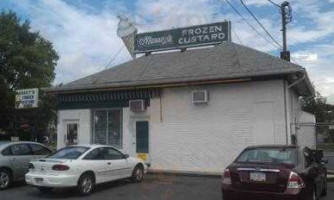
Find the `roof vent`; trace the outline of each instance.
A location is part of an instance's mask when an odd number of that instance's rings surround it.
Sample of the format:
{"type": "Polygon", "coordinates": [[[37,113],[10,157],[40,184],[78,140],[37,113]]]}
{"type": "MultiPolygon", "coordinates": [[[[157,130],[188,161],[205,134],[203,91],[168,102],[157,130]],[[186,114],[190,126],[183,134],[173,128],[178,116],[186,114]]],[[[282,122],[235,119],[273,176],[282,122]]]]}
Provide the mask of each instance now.
{"type": "Polygon", "coordinates": [[[208,101],[208,91],[206,90],[200,90],[198,91],[193,91],[192,94],[192,101],[194,104],[207,103],[208,101]]]}
{"type": "Polygon", "coordinates": [[[143,100],[130,100],[129,103],[130,110],[133,112],[141,112],[145,111],[145,101],[143,100]]]}

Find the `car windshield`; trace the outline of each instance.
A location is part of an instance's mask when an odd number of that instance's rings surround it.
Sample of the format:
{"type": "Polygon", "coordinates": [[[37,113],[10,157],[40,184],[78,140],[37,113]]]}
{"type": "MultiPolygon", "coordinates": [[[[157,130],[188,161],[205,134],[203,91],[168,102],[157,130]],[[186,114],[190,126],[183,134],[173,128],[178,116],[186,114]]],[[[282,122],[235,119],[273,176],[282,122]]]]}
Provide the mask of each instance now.
{"type": "Polygon", "coordinates": [[[76,159],[78,158],[85,152],[90,148],[86,147],[66,147],[59,150],[53,154],[49,156],[48,157],[48,158],[59,159],[76,159]]]}
{"type": "Polygon", "coordinates": [[[292,148],[259,148],[255,149],[247,149],[237,158],[236,162],[244,162],[265,163],[272,163],[277,164],[275,163],[284,164],[292,164],[296,165],[297,163],[297,153],[296,149],[292,148]]]}

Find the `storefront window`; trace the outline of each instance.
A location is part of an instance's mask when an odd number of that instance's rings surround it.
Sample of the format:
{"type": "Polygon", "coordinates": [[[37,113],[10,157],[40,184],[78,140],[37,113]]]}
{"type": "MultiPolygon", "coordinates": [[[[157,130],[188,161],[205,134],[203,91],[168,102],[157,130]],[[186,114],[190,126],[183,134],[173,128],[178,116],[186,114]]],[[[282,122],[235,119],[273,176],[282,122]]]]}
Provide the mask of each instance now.
{"type": "Polygon", "coordinates": [[[117,148],[122,148],[122,122],[121,120],[122,114],[121,110],[102,110],[98,109],[100,110],[94,110],[93,121],[94,126],[93,129],[93,143],[96,144],[105,144],[110,145],[117,148]]]}

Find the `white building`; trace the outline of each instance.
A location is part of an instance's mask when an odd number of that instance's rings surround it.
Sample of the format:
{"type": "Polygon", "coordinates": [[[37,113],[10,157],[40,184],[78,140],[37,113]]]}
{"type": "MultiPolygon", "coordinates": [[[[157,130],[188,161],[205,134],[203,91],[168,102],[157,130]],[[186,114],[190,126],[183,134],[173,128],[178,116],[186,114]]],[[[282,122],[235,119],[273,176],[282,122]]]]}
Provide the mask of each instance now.
{"type": "Polygon", "coordinates": [[[206,173],[219,174],[246,146],[262,144],[291,144],[292,135],[295,134],[295,124],[300,122],[300,112],[299,97],[313,95],[313,88],[310,83],[305,69],[297,65],[247,47],[232,43],[225,43],[213,47],[176,52],[160,53],[141,57],[112,68],[72,82],[58,88],[52,88],[45,90],[50,94],[58,95],[58,149],[70,143],[100,143],[112,145],[133,156],[139,156],[147,160],[152,170],[198,173],[206,173]],[[144,109],[140,112],[140,101],[130,100],[144,100],[144,109]],[[201,103],[193,103],[194,99],[204,101],[201,103]],[[131,110],[128,102],[131,101],[131,110]]]}

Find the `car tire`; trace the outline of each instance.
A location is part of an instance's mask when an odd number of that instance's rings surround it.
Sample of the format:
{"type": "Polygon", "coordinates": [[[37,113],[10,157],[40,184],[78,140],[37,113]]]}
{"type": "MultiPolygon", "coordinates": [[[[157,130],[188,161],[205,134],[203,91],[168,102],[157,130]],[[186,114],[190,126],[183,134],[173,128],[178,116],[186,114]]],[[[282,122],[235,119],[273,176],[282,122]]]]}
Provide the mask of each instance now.
{"type": "Polygon", "coordinates": [[[47,187],[37,187],[41,193],[48,193],[52,192],[53,188],[47,187]]]}
{"type": "Polygon", "coordinates": [[[327,196],[327,180],[325,177],[324,182],[324,188],[321,194],[322,198],[323,197],[327,196]]]}
{"type": "Polygon", "coordinates": [[[132,178],[133,182],[138,183],[142,181],[144,176],[144,170],[143,166],[139,165],[137,165],[134,169],[132,173],[132,178]]]}
{"type": "Polygon", "coordinates": [[[10,171],[6,169],[0,169],[0,190],[4,190],[8,188],[10,185],[12,181],[12,175],[10,171]]]}
{"type": "Polygon", "coordinates": [[[91,194],[94,188],[94,185],[95,183],[93,175],[86,173],[81,176],[78,182],[78,184],[77,189],[81,197],[82,196],[87,196],[91,194]]]}

